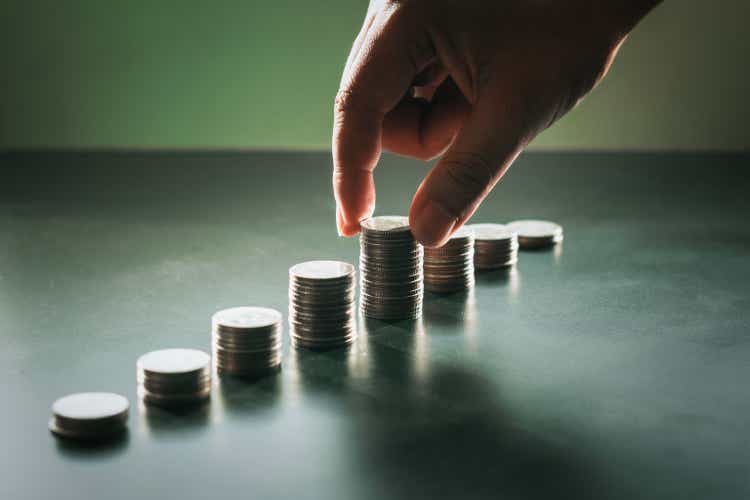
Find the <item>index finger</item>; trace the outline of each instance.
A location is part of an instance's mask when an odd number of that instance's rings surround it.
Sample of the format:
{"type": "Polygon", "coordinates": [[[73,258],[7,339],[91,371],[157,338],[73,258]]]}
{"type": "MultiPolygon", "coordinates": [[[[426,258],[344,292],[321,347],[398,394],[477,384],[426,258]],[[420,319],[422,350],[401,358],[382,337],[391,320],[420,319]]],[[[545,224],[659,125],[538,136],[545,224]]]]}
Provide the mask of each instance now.
{"type": "Polygon", "coordinates": [[[359,232],[359,222],[373,213],[375,200],[375,188],[372,174],[381,153],[382,125],[386,113],[395,107],[410,88],[414,78],[434,57],[434,50],[425,31],[420,34],[420,30],[410,22],[404,9],[396,4],[391,4],[377,13],[369,27],[357,55],[344,73],[334,106],[333,149],[333,184],[337,207],[337,226],[340,234],[350,236],[359,232]]]}

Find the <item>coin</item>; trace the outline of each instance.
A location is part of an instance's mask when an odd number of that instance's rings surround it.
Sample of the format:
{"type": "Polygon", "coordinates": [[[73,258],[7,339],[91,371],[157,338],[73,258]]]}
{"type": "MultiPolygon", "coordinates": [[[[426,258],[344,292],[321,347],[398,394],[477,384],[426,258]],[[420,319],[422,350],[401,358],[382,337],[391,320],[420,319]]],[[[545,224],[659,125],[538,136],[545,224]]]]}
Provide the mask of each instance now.
{"type": "Polygon", "coordinates": [[[243,375],[250,372],[276,371],[281,361],[283,315],[275,309],[260,307],[243,306],[220,310],[212,316],[212,350],[214,365],[219,375],[243,375]]]}
{"type": "Polygon", "coordinates": [[[521,248],[526,249],[542,248],[555,245],[563,240],[563,230],[561,226],[553,222],[541,220],[518,220],[508,224],[508,228],[518,233],[518,240],[521,248]]]}
{"type": "Polygon", "coordinates": [[[360,266],[360,311],[366,316],[384,319],[412,318],[416,314],[420,314],[424,287],[423,282],[423,275],[424,248],[414,239],[406,216],[378,216],[361,221],[359,268],[360,266]]]}
{"type": "Polygon", "coordinates": [[[138,359],[137,364],[138,369],[146,374],[169,375],[174,375],[194,373],[200,372],[208,368],[210,361],[210,356],[201,350],[176,348],[153,351],[143,355],[138,359]]]}
{"type": "Polygon", "coordinates": [[[349,278],[356,272],[354,266],[345,262],[325,260],[318,260],[305,262],[292,266],[289,270],[290,280],[302,283],[308,283],[313,286],[320,286],[327,282],[335,285],[341,282],[349,283],[349,278]]]}
{"type": "Polygon", "coordinates": [[[474,262],[474,232],[470,227],[464,226],[455,232],[441,248],[425,248],[423,269],[424,273],[424,286],[425,290],[437,293],[444,293],[458,291],[473,286],[474,262]]]}
{"type": "Polygon", "coordinates": [[[52,414],[48,426],[50,431],[61,437],[75,439],[97,439],[109,437],[124,430],[127,423],[129,412],[129,402],[125,397],[115,393],[99,392],[88,392],[71,394],[58,399],[52,404],[52,414]]]}
{"type": "Polygon", "coordinates": [[[488,223],[480,223],[469,226],[473,229],[475,236],[475,242],[474,265],[477,270],[484,270],[495,269],[514,265],[518,260],[517,254],[519,246],[517,233],[511,227],[502,224],[488,223]]]}
{"type": "Polygon", "coordinates": [[[346,262],[321,260],[304,262],[291,267],[289,271],[289,333],[293,345],[299,348],[326,349],[344,346],[350,344],[356,330],[354,322],[354,307],[356,296],[356,271],[354,266],[346,262]]]}
{"type": "Polygon", "coordinates": [[[211,383],[210,368],[211,357],[203,351],[192,349],[173,348],[154,351],[144,354],[136,362],[137,371],[136,376],[139,397],[146,403],[152,403],[167,406],[171,404],[179,405],[201,401],[210,396],[211,383]]]}
{"type": "Polygon", "coordinates": [[[221,330],[227,331],[248,332],[267,327],[271,327],[278,324],[282,321],[281,313],[273,309],[262,307],[234,307],[219,311],[212,316],[212,326],[221,330]]]}

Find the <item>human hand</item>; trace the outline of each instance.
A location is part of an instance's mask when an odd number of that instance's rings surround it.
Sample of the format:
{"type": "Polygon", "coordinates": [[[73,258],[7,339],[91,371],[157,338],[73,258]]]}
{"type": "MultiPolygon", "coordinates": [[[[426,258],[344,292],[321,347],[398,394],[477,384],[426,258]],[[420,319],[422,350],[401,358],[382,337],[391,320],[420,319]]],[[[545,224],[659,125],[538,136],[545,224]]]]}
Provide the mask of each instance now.
{"type": "Polygon", "coordinates": [[[333,135],[334,191],[337,203],[337,226],[340,233],[349,237],[359,232],[359,221],[373,214],[375,199],[373,172],[383,149],[424,160],[443,155],[416,190],[408,217],[415,237],[427,246],[440,246],[470,217],[518,155],[533,138],[572,108],[603,78],[627,33],[659,0],[577,0],[562,2],[547,0],[371,0],[362,28],[348,58],[335,102],[333,135]]]}

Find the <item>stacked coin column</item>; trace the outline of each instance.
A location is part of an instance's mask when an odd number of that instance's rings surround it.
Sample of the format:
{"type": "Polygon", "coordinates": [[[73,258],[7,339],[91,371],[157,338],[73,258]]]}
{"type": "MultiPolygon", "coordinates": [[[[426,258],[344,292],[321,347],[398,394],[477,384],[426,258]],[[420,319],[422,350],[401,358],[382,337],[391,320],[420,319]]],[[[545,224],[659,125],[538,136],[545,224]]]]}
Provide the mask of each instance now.
{"type": "Polygon", "coordinates": [[[361,224],[360,247],[360,305],[362,314],[367,317],[385,320],[414,319],[421,317],[423,294],[423,247],[414,239],[408,224],[408,218],[397,216],[381,216],[364,220],[361,224]]]}
{"type": "Polygon", "coordinates": [[[344,346],[352,343],[355,333],[354,305],[356,298],[355,278],[356,271],[353,265],[345,262],[320,260],[301,263],[289,268],[289,330],[293,346],[320,350],[344,346]]]}
{"type": "Polygon", "coordinates": [[[439,248],[424,248],[424,285],[426,290],[436,293],[450,293],[471,288],[474,284],[474,236],[472,231],[464,226],[456,231],[445,245],[439,248]]]}
{"type": "Polygon", "coordinates": [[[210,355],[202,351],[191,349],[166,349],[147,353],[137,360],[137,371],[138,395],[145,403],[168,407],[188,405],[202,402],[210,396],[211,386],[210,355]]]}
{"type": "Polygon", "coordinates": [[[129,413],[129,402],[125,397],[112,393],[93,392],[95,393],[79,393],[66,396],[55,401],[52,407],[53,415],[49,422],[49,429],[58,436],[71,439],[96,440],[109,438],[124,431],[126,427],[129,413]]]}
{"type": "Polygon", "coordinates": [[[563,227],[553,222],[541,220],[520,220],[508,223],[507,227],[512,231],[517,233],[519,246],[523,249],[541,249],[551,247],[563,241],[563,227]]]}
{"type": "Polygon", "coordinates": [[[219,311],[212,316],[212,353],[217,374],[244,377],[260,376],[277,371],[281,364],[283,319],[281,313],[273,309],[261,307],[236,307],[219,311]]]}
{"type": "Polygon", "coordinates": [[[518,243],[517,234],[506,226],[501,224],[486,223],[484,224],[474,224],[469,227],[474,231],[475,243],[474,264],[476,269],[481,270],[486,270],[506,268],[515,265],[518,259],[518,243]]]}

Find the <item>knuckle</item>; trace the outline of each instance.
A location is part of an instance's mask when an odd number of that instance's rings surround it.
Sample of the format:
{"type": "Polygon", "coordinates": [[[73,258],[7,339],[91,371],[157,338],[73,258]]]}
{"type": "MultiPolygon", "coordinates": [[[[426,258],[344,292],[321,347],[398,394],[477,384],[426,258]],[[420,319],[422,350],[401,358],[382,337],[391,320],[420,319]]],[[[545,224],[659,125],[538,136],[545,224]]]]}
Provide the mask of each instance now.
{"type": "Polygon", "coordinates": [[[369,100],[365,98],[353,88],[347,87],[339,90],[334,99],[334,113],[339,119],[343,119],[343,117],[352,114],[363,115],[380,114],[379,110],[369,103],[369,100]]]}
{"type": "Polygon", "coordinates": [[[460,188],[465,192],[472,194],[480,194],[490,185],[494,176],[494,170],[490,162],[482,155],[478,153],[461,152],[452,154],[444,162],[445,171],[455,185],[460,188]]]}
{"type": "Polygon", "coordinates": [[[354,94],[351,89],[340,89],[337,93],[334,100],[334,110],[336,114],[344,114],[353,107],[355,99],[354,94]]]}
{"type": "Polygon", "coordinates": [[[465,211],[469,210],[473,204],[484,196],[491,185],[494,178],[494,169],[491,163],[482,154],[464,152],[462,153],[453,153],[443,160],[443,171],[453,189],[447,202],[447,208],[454,217],[462,217],[465,211]]]}

